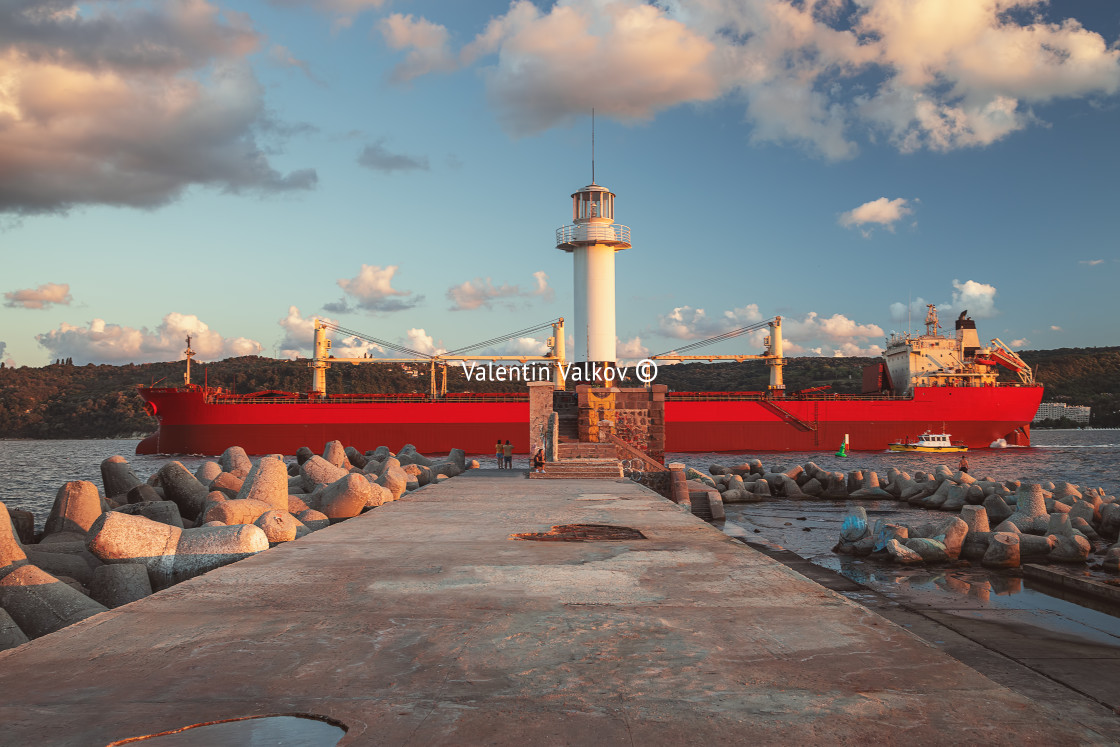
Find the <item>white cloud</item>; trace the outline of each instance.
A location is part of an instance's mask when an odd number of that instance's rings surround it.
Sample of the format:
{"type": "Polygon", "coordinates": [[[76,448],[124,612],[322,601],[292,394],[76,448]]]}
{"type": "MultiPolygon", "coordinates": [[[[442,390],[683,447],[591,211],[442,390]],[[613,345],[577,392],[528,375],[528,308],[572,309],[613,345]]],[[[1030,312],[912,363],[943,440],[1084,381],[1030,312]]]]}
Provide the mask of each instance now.
{"type": "Polygon", "coordinates": [[[51,357],[72,358],[76,364],[165,361],[183,359],[187,335],[191,335],[191,347],[197,354],[198,360],[214,360],[223,358],[259,354],[260,344],[245,337],[227,338],[212,330],[196,316],[173,312],[166,315],[159,326],[153,331],[106,323],[103,319],[93,319],[84,327],[62,323],[58,328],[36,336],[37,342],[51,353],[51,357]]]}
{"type": "Polygon", "coordinates": [[[1062,327],[1057,325],[1051,325],[1050,328],[1051,331],[1062,331],[1062,327]]]}
{"type": "Polygon", "coordinates": [[[962,312],[968,310],[972,318],[989,318],[999,313],[995,306],[994,300],[997,292],[994,286],[969,280],[962,283],[954,278],[951,308],[962,312]]]}
{"type": "Polygon", "coordinates": [[[1029,344],[1030,344],[1030,340],[1025,338],[1018,338],[1020,339],[1015,339],[1010,342],[1010,347],[1015,348],[1022,348],[1029,344]]]}
{"type": "Polygon", "coordinates": [[[346,297],[335,303],[326,304],[323,309],[332,313],[348,313],[358,309],[374,312],[390,312],[411,309],[423,300],[423,296],[413,296],[412,291],[400,291],[392,287],[393,278],[399,267],[395,265],[384,267],[363,264],[357,276],[350,279],[338,279],[338,284],[349,299],[355,303],[357,307],[352,307],[346,297]]]}
{"type": "MultiPolygon", "coordinates": [[[[835,347],[832,352],[832,357],[881,357],[885,349],[876,344],[865,347],[861,347],[853,342],[845,342],[835,347]]],[[[822,348],[816,348],[817,354],[823,354],[822,348]]]]}
{"type": "Polygon", "coordinates": [[[874,337],[883,337],[885,332],[876,324],[860,324],[838,313],[826,318],[821,317],[817,312],[810,312],[801,320],[782,318],[783,338],[798,343],[806,344],[812,341],[823,340],[842,343],[857,339],[865,340],[874,337]]]}
{"type": "MultiPolygon", "coordinates": [[[[862,227],[870,225],[877,225],[894,232],[894,224],[913,212],[906,199],[900,198],[889,200],[885,197],[880,197],[841,214],[839,220],[840,225],[846,227],[862,227]]],[[[864,237],[870,236],[870,230],[863,230],[864,237]]]]}
{"type": "Polygon", "coordinates": [[[37,309],[46,309],[53,305],[69,305],[72,301],[69,284],[48,283],[41,285],[35,289],[24,289],[4,293],[5,300],[4,306],[12,308],[37,309]]]}
{"type": "Polygon", "coordinates": [[[709,318],[704,309],[685,306],[675,308],[667,314],[659,316],[658,327],[661,333],[669,337],[687,340],[700,339],[713,336],[760,321],[762,317],[755,303],[746,306],[723,312],[719,317],[709,318]]]}
{"type": "Polygon", "coordinates": [[[1096,266],[1104,263],[1104,259],[1097,259],[1093,260],[1085,260],[1079,261],[1079,264],[1090,266],[1096,266]]]}
{"type": "Polygon", "coordinates": [[[513,355],[527,355],[536,356],[545,355],[549,349],[545,342],[531,337],[520,337],[508,341],[502,346],[498,350],[496,354],[513,355]]]}
{"type": "Polygon", "coordinates": [[[318,177],[310,168],[282,174],[270,164],[262,138],[282,136],[286,130],[267,113],[262,89],[246,59],[261,41],[242,14],[226,14],[205,0],[170,0],[160,3],[122,3],[100,0],[79,4],[66,0],[0,2],[0,176],[0,212],[23,214],[62,212],[82,203],[153,208],[174,200],[190,185],[203,185],[229,192],[278,192],[314,188],[318,177]]]}
{"type": "Polygon", "coordinates": [[[516,307],[514,300],[539,297],[551,302],[554,295],[553,290],[549,285],[547,274],[541,270],[533,273],[535,287],[531,290],[524,290],[516,284],[495,285],[490,278],[477,278],[449,288],[446,294],[451,303],[450,310],[455,311],[472,310],[480,308],[490,309],[503,300],[505,306],[512,309],[516,307]]]}
{"type": "Polygon", "coordinates": [[[603,114],[625,121],[649,120],[658,111],[687,101],[707,101],[719,96],[714,43],[658,7],[635,0],[570,0],[554,4],[544,13],[528,0],[515,0],[506,15],[493,19],[485,30],[461,52],[465,64],[494,54],[496,63],[484,70],[488,93],[509,130],[518,134],[529,134],[585,115],[594,106],[603,114]]]}
{"type": "Polygon", "coordinates": [[[616,349],[617,358],[621,361],[635,361],[643,359],[650,355],[650,351],[648,347],[642,344],[640,336],[636,336],[626,341],[617,338],[616,349]]]}
{"type": "MultiPolygon", "coordinates": [[[[885,138],[901,151],[954,149],[985,146],[1038,121],[1030,107],[1058,99],[1113,95],[1120,89],[1120,49],[1072,18],[1050,23],[1041,16],[1048,10],[1057,19],[1065,8],[1042,0],[859,0],[853,3],[836,0],[667,0],[657,4],[634,0],[559,0],[543,10],[527,0],[517,0],[459,53],[461,65],[481,64],[489,95],[509,131],[522,135],[573,121],[594,106],[600,113],[624,121],[647,120],[665,108],[727,97],[743,101],[753,143],[794,143],[832,160],[855,156],[859,141],[885,138]]],[[[447,65],[446,37],[436,34],[426,46],[441,66],[447,65]]],[[[423,57],[411,69],[424,70],[423,57]]]]}
{"type": "Polygon", "coordinates": [[[411,328],[406,332],[407,338],[406,346],[411,349],[426,355],[433,355],[447,352],[443,346],[435,342],[432,336],[427,334],[423,328],[411,328]]]}
{"type": "Polygon", "coordinates": [[[390,76],[394,82],[403,83],[421,75],[436,72],[449,72],[457,68],[456,60],[449,47],[449,34],[446,28],[425,19],[397,13],[381,20],[378,26],[388,46],[395,50],[409,49],[405,59],[394,68],[390,76]]]}

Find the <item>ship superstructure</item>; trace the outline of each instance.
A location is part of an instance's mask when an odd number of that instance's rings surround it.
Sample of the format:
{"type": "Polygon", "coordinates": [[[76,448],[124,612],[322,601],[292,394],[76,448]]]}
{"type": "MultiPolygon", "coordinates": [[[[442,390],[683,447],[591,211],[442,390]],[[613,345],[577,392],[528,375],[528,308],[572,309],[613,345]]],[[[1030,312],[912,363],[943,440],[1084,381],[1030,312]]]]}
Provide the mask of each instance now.
{"type": "Polygon", "coordinates": [[[883,388],[898,394],[911,394],[916,387],[988,387],[996,385],[1000,366],[1015,372],[1023,385],[1030,386],[1034,384],[1033,372],[1024,361],[1000,340],[994,338],[989,346],[981,347],[975,323],[963,310],[955,322],[955,335],[951,337],[942,334],[936,307],[930,303],[927,307],[926,331],[923,335],[895,334],[888,338],[884,356],[886,376],[883,388]]]}

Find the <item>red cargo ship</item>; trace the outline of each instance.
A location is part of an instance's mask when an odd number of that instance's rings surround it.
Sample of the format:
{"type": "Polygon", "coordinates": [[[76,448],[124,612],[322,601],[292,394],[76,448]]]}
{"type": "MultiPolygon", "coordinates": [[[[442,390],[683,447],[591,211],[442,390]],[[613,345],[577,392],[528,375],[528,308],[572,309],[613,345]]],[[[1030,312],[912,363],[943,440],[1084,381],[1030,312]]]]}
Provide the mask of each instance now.
{"type": "MultiPolygon", "coordinates": [[[[771,386],[767,392],[669,392],[666,403],[666,452],[834,451],[846,439],[852,450],[881,450],[926,431],[946,432],[971,448],[986,448],[999,439],[1018,446],[1030,445],[1029,427],[1043,395],[1029,367],[998,339],[981,348],[973,321],[961,313],[953,338],[940,333],[935,309],[930,306],[925,335],[893,335],[882,362],[865,370],[862,395],[843,395],[814,391],[786,395],[781,382],[781,326],[770,321],[773,337],[764,356],[772,367],[771,386]],[[1013,371],[1017,381],[999,382],[998,367],[1013,371]]],[[[496,440],[511,440],[519,454],[530,450],[528,394],[362,395],[326,395],[320,383],[328,356],[316,354],[316,385],[311,393],[269,392],[238,396],[219,388],[189,384],[190,344],[186,385],[172,388],[141,387],[139,392],[159,422],[159,431],[138,444],[138,454],[167,453],[218,454],[234,444],[253,454],[293,453],[301,446],[318,447],[334,438],[361,448],[412,443],[422,452],[440,453],[457,447],[476,454],[490,453],[496,440]]]]}

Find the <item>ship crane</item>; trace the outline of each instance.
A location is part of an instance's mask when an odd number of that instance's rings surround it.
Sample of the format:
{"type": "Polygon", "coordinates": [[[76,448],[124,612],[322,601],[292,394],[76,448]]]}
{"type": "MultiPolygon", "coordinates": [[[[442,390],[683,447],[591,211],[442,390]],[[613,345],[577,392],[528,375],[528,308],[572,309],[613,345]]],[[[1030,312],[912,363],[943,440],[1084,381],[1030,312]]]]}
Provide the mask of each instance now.
{"type": "Polygon", "coordinates": [[[667,353],[651,356],[651,360],[686,361],[703,361],[712,362],[726,360],[741,362],[747,360],[766,360],[770,370],[770,382],[767,391],[773,396],[782,396],[785,389],[783,378],[783,341],[781,323],[783,317],[777,316],[768,320],[732,330],[722,334],[688,344],[667,353]],[[767,351],[760,355],[686,355],[685,353],[707,345],[735,338],[764,328],[769,326],[770,334],[763,339],[767,351]]]}
{"type": "Polygon", "coordinates": [[[334,363],[366,364],[403,363],[422,363],[430,366],[430,394],[433,399],[447,394],[447,367],[449,363],[474,361],[487,362],[516,362],[523,365],[535,361],[546,362],[552,365],[556,389],[562,390],[566,387],[563,373],[566,360],[565,351],[564,318],[554,320],[483,341],[451,351],[435,354],[428,354],[340,326],[335,323],[319,319],[314,320],[313,358],[308,365],[312,370],[312,396],[326,397],[326,371],[334,363]],[[547,342],[550,351],[545,355],[511,355],[469,354],[475,351],[510,340],[528,336],[549,328],[553,331],[547,342]],[[378,357],[340,358],[330,355],[332,344],[327,331],[338,332],[402,354],[407,357],[378,357]],[[442,384],[437,388],[437,367],[442,371],[442,384]]]}

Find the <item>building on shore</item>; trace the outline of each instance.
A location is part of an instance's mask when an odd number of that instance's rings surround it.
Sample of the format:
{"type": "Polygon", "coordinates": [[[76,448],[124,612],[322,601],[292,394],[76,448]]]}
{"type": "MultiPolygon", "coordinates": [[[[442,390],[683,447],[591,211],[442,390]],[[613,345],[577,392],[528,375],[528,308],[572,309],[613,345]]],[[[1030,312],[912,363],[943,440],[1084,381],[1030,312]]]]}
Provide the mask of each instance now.
{"type": "Polygon", "coordinates": [[[1058,420],[1064,418],[1083,424],[1089,424],[1091,407],[1087,406],[1069,405],[1065,403],[1042,402],[1032,422],[1038,422],[1046,420],[1058,420]]]}

